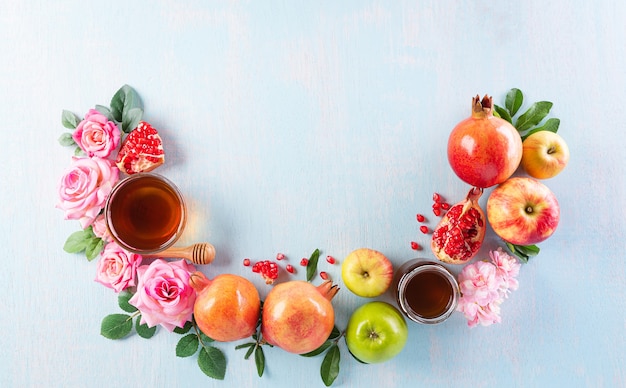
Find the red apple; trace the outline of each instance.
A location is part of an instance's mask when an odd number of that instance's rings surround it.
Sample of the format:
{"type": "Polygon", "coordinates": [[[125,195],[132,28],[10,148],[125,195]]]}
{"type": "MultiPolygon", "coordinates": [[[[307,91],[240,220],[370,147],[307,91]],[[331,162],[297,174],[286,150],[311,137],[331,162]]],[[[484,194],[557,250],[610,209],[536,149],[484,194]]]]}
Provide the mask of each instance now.
{"type": "Polygon", "coordinates": [[[359,296],[364,297],[376,297],[384,293],[389,287],[393,279],[393,266],[390,260],[380,252],[366,248],[362,248],[352,251],[344,260],[342,266],[342,277],[343,281],[350,291],[359,296]]]}
{"type": "Polygon", "coordinates": [[[558,134],[548,131],[539,131],[528,136],[523,142],[523,150],[521,164],[525,171],[532,177],[539,179],[546,179],[554,177],[564,169],[569,160],[569,149],[563,138],[558,134]]]}
{"type": "Polygon", "coordinates": [[[496,234],[506,241],[516,245],[531,245],[543,241],[552,235],[558,226],[560,215],[560,210],[558,202],[555,196],[549,188],[535,179],[527,177],[515,177],[509,179],[494,189],[487,200],[487,217],[490,224],[496,234]]]}

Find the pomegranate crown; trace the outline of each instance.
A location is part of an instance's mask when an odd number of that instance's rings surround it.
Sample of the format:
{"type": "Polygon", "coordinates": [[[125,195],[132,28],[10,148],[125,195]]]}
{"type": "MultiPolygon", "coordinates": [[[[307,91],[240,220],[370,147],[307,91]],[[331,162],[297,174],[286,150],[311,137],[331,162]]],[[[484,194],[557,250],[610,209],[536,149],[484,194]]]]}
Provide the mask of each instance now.
{"type": "Polygon", "coordinates": [[[493,101],[491,96],[485,95],[481,100],[478,94],[472,98],[472,117],[485,117],[493,114],[492,113],[493,101]]]}

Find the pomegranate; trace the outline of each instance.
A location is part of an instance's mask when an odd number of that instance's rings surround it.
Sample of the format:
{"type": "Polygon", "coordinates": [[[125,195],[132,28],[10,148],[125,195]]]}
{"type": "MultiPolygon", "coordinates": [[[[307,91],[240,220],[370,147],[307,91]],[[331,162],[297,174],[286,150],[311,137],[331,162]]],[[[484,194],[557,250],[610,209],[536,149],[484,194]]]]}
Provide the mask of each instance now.
{"type": "Polygon", "coordinates": [[[268,343],[279,347],[286,351],[297,354],[302,354],[315,350],[327,340],[334,326],[334,310],[330,301],[339,290],[337,286],[332,284],[332,280],[327,280],[317,287],[305,281],[291,281],[278,284],[269,292],[263,305],[262,323],[261,330],[263,339],[268,343]]]}
{"type": "Polygon", "coordinates": [[[201,331],[214,340],[225,342],[234,341],[248,337],[255,333],[260,315],[260,298],[257,290],[250,281],[240,276],[229,274],[221,274],[210,281],[202,272],[194,272],[191,276],[191,284],[198,294],[194,306],[194,318],[201,331]]]}
{"type": "Polygon", "coordinates": [[[164,152],[161,139],[157,131],[147,122],[141,121],[136,128],[129,133],[124,140],[117,156],[116,163],[119,169],[123,172],[130,174],[141,172],[148,172],[153,170],[164,163],[164,152]]]}
{"type": "Polygon", "coordinates": [[[476,255],[480,248],[484,238],[486,225],[484,212],[479,206],[478,201],[483,192],[482,188],[472,188],[464,200],[452,206],[438,224],[433,233],[431,241],[431,248],[436,257],[443,262],[453,264],[462,264],[470,260],[476,255]]]}
{"type": "Polygon", "coordinates": [[[481,102],[478,95],[472,99],[473,108],[471,116],[457,124],[449,136],[447,152],[449,162],[453,170],[460,179],[473,186],[481,188],[487,188],[503,182],[515,172],[521,161],[523,148],[521,138],[515,127],[505,120],[494,116],[492,112],[492,97],[485,95],[481,102]]]}

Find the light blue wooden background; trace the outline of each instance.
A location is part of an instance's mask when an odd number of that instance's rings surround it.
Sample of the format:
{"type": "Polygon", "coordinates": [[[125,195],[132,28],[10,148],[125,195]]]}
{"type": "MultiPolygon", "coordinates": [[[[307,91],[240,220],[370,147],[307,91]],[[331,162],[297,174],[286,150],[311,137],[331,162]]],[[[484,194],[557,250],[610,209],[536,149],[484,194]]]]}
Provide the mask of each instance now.
{"type": "MultiPolygon", "coordinates": [[[[572,154],[570,165],[561,175],[546,182],[558,196],[562,209],[562,222],[553,237],[541,245],[541,255],[522,268],[520,287],[502,306],[502,324],[469,329],[459,314],[435,328],[410,324],[408,347],[390,363],[367,366],[354,363],[342,342],[341,372],[335,386],[478,386],[574,386],[607,387],[626,386],[626,318],[624,240],[626,236],[626,166],[624,154],[626,59],[626,4],[622,1],[293,1],[217,2],[165,0],[121,2],[4,0],[0,6],[1,243],[4,262],[0,303],[0,386],[138,387],[215,386],[323,386],[317,372],[322,359],[307,359],[268,349],[266,375],[259,379],[254,368],[232,344],[220,345],[229,360],[225,383],[204,377],[192,359],[176,359],[174,351],[178,337],[161,330],[155,338],[109,341],[98,335],[101,318],[117,310],[115,293],[94,282],[95,263],[61,251],[65,238],[79,227],[55,209],[57,180],[69,163],[71,151],[58,146],[61,111],[66,108],[81,115],[96,104],[107,104],[116,89],[128,82],[143,96],[146,117],[159,129],[165,142],[168,163],[158,171],[175,181],[188,198],[192,218],[181,244],[205,240],[216,244],[218,259],[204,271],[211,276],[224,272],[244,274],[254,280],[263,296],[269,289],[241,265],[242,258],[269,259],[283,251],[294,264],[317,248],[340,259],[363,245],[382,251],[397,265],[416,256],[409,246],[411,239],[427,244],[414,219],[415,212],[429,211],[434,190],[455,201],[469,189],[454,176],[447,163],[445,148],[449,130],[469,113],[471,96],[489,93],[499,104],[510,87],[522,88],[529,101],[551,100],[572,154]]],[[[344,326],[353,308],[365,302],[344,288],[335,300],[338,326],[344,326]]],[[[489,232],[482,255],[500,242],[489,232]]],[[[321,266],[340,282],[340,266],[321,266]]]]}

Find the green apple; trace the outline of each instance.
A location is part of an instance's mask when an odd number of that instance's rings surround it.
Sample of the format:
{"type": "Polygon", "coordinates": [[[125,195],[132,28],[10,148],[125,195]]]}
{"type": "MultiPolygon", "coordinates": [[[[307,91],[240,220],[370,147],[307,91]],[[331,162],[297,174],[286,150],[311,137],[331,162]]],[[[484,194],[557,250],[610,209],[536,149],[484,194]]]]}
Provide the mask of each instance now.
{"type": "Polygon", "coordinates": [[[355,294],[362,297],[375,297],[384,293],[389,287],[393,279],[393,265],[386,256],[379,252],[368,248],[359,248],[350,253],[344,260],[342,266],[342,279],[347,288],[355,294]]]}
{"type": "Polygon", "coordinates": [[[364,304],[354,311],[347,325],[345,336],[347,347],[353,356],[364,363],[380,363],[390,360],[400,353],[406,344],[408,337],[408,329],[405,319],[398,309],[388,303],[380,301],[375,301],[364,304]]]}
{"type": "Polygon", "coordinates": [[[521,164],[524,169],[531,177],[539,179],[546,179],[554,177],[562,171],[568,163],[570,155],[567,144],[561,136],[555,133],[543,130],[532,134],[525,139],[523,143],[523,154],[521,164]]]}

